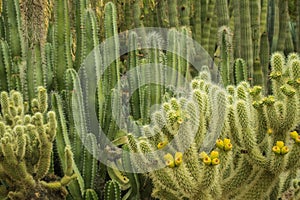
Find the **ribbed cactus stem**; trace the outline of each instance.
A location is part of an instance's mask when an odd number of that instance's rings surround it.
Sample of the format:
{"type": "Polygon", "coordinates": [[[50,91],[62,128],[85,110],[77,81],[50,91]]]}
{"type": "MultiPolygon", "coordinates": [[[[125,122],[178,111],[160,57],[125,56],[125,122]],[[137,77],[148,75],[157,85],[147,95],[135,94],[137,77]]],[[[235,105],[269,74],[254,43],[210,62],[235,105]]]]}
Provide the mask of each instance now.
{"type": "Polygon", "coordinates": [[[250,10],[249,1],[247,0],[242,0],[240,1],[241,25],[241,56],[246,62],[248,69],[248,76],[250,83],[252,83],[253,73],[253,55],[252,36],[251,25],[250,10]]]}
{"type": "Polygon", "coordinates": [[[113,181],[108,181],[105,185],[105,190],[104,199],[107,200],[117,200],[121,199],[121,191],[120,186],[117,182],[113,181]]]}

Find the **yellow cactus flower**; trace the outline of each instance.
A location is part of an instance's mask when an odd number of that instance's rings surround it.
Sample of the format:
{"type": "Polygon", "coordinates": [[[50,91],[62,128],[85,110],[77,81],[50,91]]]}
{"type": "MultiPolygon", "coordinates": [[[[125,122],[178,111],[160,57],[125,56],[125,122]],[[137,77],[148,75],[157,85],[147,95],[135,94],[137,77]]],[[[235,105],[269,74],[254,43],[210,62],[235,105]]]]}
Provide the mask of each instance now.
{"type": "Polygon", "coordinates": [[[217,151],[212,151],[210,154],[211,159],[218,158],[219,154],[219,152],[217,151]]]}
{"type": "Polygon", "coordinates": [[[203,161],[206,165],[210,165],[211,163],[212,162],[210,157],[209,156],[205,156],[203,159],[203,161]]]}
{"type": "Polygon", "coordinates": [[[282,141],[277,141],[276,143],[276,147],[277,145],[280,149],[284,147],[284,142],[282,141]]]}
{"type": "Polygon", "coordinates": [[[224,138],[224,145],[229,144],[231,143],[230,139],[226,138],[224,138]]]}
{"type": "Polygon", "coordinates": [[[219,138],[216,142],[216,146],[221,149],[225,148],[224,147],[224,142],[220,139],[219,138]]]}
{"type": "Polygon", "coordinates": [[[283,155],[288,153],[289,152],[289,148],[286,146],[285,146],[281,148],[281,154],[283,155]]]}
{"type": "Polygon", "coordinates": [[[296,137],[295,141],[296,143],[300,143],[300,136],[296,137]]]}
{"type": "Polygon", "coordinates": [[[157,148],[160,149],[164,148],[168,143],[167,141],[163,141],[159,143],[158,142],[157,148]]]}
{"type": "Polygon", "coordinates": [[[290,135],[293,139],[297,140],[296,139],[298,136],[299,135],[297,131],[294,131],[290,133],[290,135]]]}
{"type": "Polygon", "coordinates": [[[173,168],[175,167],[175,164],[173,156],[169,153],[164,156],[165,162],[168,167],[173,168]]]}
{"type": "Polygon", "coordinates": [[[214,158],[214,160],[213,158],[211,162],[212,164],[213,165],[217,165],[221,162],[220,161],[218,158],[214,158]]]}
{"type": "Polygon", "coordinates": [[[233,147],[231,143],[229,143],[225,145],[224,148],[225,151],[230,151],[232,148],[233,147]]]}
{"type": "Polygon", "coordinates": [[[280,154],[281,153],[281,149],[277,146],[273,146],[272,151],[277,154],[280,154]]]}
{"type": "Polygon", "coordinates": [[[203,159],[207,156],[208,156],[206,152],[204,152],[204,151],[200,153],[199,156],[202,160],[203,159]]]}
{"type": "Polygon", "coordinates": [[[175,165],[178,166],[182,163],[182,159],[183,155],[181,152],[176,152],[175,155],[175,165]]]}

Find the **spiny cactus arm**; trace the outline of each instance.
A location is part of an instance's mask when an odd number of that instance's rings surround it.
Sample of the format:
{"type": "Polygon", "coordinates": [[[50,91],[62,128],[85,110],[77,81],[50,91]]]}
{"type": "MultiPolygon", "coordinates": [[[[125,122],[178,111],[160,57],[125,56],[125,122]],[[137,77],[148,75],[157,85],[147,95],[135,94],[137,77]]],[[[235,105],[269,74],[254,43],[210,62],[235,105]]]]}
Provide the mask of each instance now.
{"type": "Polygon", "coordinates": [[[53,49],[53,45],[50,43],[46,43],[44,47],[44,61],[43,68],[44,86],[47,88],[52,88],[53,80],[54,79],[53,74],[53,69],[54,63],[53,56],[54,54],[53,49]]]}
{"type": "Polygon", "coordinates": [[[234,21],[233,38],[234,54],[234,58],[240,58],[241,56],[241,30],[240,23],[241,25],[240,10],[240,1],[238,0],[234,0],[233,3],[234,7],[233,12],[234,21]]]}
{"type": "Polygon", "coordinates": [[[241,57],[246,61],[248,69],[248,78],[250,78],[250,83],[252,82],[251,79],[253,76],[253,55],[252,36],[251,25],[250,12],[250,8],[249,3],[251,3],[247,0],[244,0],[240,1],[240,10],[241,16],[240,14],[241,22],[241,41],[243,41],[241,44],[241,57]]]}
{"type": "Polygon", "coordinates": [[[84,196],[84,200],[98,200],[98,196],[95,190],[91,189],[86,189],[88,190],[85,190],[84,196]]]}
{"type": "Polygon", "coordinates": [[[168,66],[172,68],[172,75],[171,77],[167,77],[165,78],[170,78],[170,81],[172,85],[176,86],[177,80],[178,66],[178,54],[177,56],[175,52],[178,52],[179,45],[178,43],[178,39],[176,36],[176,29],[173,28],[168,31],[168,35],[167,40],[168,49],[170,49],[171,50],[166,53],[167,55],[167,62],[168,66]]]}
{"type": "Polygon", "coordinates": [[[219,43],[221,54],[221,60],[222,60],[220,69],[221,71],[222,81],[225,87],[230,84],[233,84],[233,72],[232,68],[233,60],[232,38],[232,34],[230,29],[228,27],[224,26],[223,26],[219,28],[219,35],[218,33],[219,39],[219,43]]]}
{"type": "Polygon", "coordinates": [[[269,0],[262,0],[261,2],[261,6],[260,21],[260,35],[264,34],[267,30],[268,13],[269,0]]]}
{"type": "MultiPolygon", "coordinates": [[[[138,177],[138,175],[134,173],[129,173],[129,172],[125,175],[128,177],[131,188],[131,192],[129,197],[128,198],[132,197],[133,198],[140,198],[140,183],[138,177]]],[[[126,152],[129,152],[129,148],[127,144],[126,144],[122,146],[124,152],[122,155],[122,164],[125,170],[126,169],[133,169],[131,160],[130,155],[130,154],[126,152]]]]}
{"type": "Polygon", "coordinates": [[[289,131],[297,126],[298,121],[297,117],[299,110],[299,106],[297,105],[299,101],[299,99],[296,94],[296,90],[288,85],[285,85],[281,87],[280,88],[282,92],[286,97],[284,101],[285,103],[286,113],[283,120],[282,119],[281,127],[281,131],[283,134],[289,131]]]}
{"type": "MultiPolygon", "coordinates": [[[[71,167],[67,167],[65,161],[65,147],[66,145],[71,146],[71,142],[69,138],[66,121],[64,113],[62,107],[62,102],[60,97],[57,93],[53,93],[51,98],[52,106],[54,110],[57,114],[58,121],[58,125],[56,139],[57,148],[59,157],[61,161],[63,170],[64,169],[68,169],[71,167]]],[[[71,195],[75,198],[81,198],[84,191],[85,186],[84,185],[84,181],[74,161],[73,161],[72,165],[75,173],[77,177],[77,181],[72,181],[69,185],[68,187],[71,195]]],[[[70,174],[70,171],[68,172],[65,171],[65,174],[70,174]]]]}
{"type": "Polygon", "coordinates": [[[111,180],[109,181],[105,184],[105,190],[104,199],[107,200],[120,200],[121,198],[121,192],[120,185],[116,182],[111,180]]]}
{"type": "Polygon", "coordinates": [[[201,182],[200,186],[203,190],[207,190],[207,192],[217,199],[221,197],[221,186],[222,185],[218,184],[221,180],[220,167],[220,162],[221,162],[218,157],[219,155],[217,151],[212,151],[209,156],[205,153],[204,152],[200,153],[200,157],[202,160],[204,165],[202,169],[204,173],[201,173],[202,177],[200,182],[201,182]]]}
{"type": "MultiPolygon", "coordinates": [[[[214,11],[212,18],[212,20],[210,28],[209,41],[208,48],[207,50],[209,54],[213,59],[213,56],[216,63],[217,58],[216,54],[217,50],[216,51],[216,46],[218,39],[216,36],[218,33],[218,18],[216,12],[217,12],[216,9],[217,11],[216,5],[214,11]]],[[[209,65],[209,63],[204,63],[207,65],[209,65]]]]}
{"type": "Polygon", "coordinates": [[[55,88],[60,90],[64,89],[65,86],[64,81],[64,76],[66,69],[71,68],[72,68],[72,62],[70,44],[70,26],[69,13],[68,2],[65,0],[55,0],[54,5],[55,6],[54,11],[55,18],[54,29],[53,41],[54,57],[54,66],[55,88]]]}
{"type": "Polygon", "coordinates": [[[275,0],[273,1],[269,1],[269,6],[270,10],[268,11],[271,13],[269,26],[268,29],[270,30],[269,37],[270,38],[272,38],[272,40],[270,40],[271,46],[271,52],[275,52],[277,50],[278,38],[280,29],[279,28],[280,24],[279,15],[279,5],[280,1],[279,0],[275,0]]]}
{"type": "Polygon", "coordinates": [[[260,61],[262,70],[263,86],[265,96],[267,94],[268,94],[270,89],[269,84],[270,84],[268,76],[269,76],[269,71],[270,51],[269,43],[268,34],[267,32],[263,32],[261,36],[260,43],[260,61]]]}
{"type": "Polygon", "coordinates": [[[252,116],[250,115],[249,110],[247,106],[245,101],[239,100],[236,105],[236,115],[238,119],[241,132],[241,136],[242,142],[244,146],[249,153],[249,155],[254,163],[259,165],[263,167],[267,165],[268,164],[267,160],[268,161],[266,157],[264,157],[257,145],[257,139],[254,131],[251,127],[250,122],[254,119],[251,119],[252,116]]]}
{"type": "Polygon", "coordinates": [[[203,21],[207,22],[205,23],[204,24],[202,30],[202,39],[201,43],[204,49],[207,50],[208,50],[209,41],[210,35],[210,29],[214,13],[216,0],[210,0],[208,3],[207,15],[203,21]]]}
{"type": "Polygon", "coordinates": [[[179,15],[178,16],[177,4],[177,0],[173,1],[175,0],[168,0],[168,6],[169,4],[168,8],[169,18],[170,27],[176,27],[176,29],[179,25],[178,17],[179,15]]]}
{"type": "Polygon", "coordinates": [[[235,84],[238,84],[243,81],[247,81],[248,79],[248,74],[247,67],[245,61],[241,58],[239,58],[235,60],[233,65],[234,75],[235,84]]]}
{"type": "Polygon", "coordinates": [[[282,77],[284,72],[285,66],[285,59],[282,53],[276,52],[272,54],[271,59],[271,72],[270,77],[272,80],[272,91],[275,97],[276,97],[279,99],[283,98],[280,88],[280,87],[283,83],[283,79],[282,77]]]}
{"type": "Polygon", "coordinates": [[[75,57],[74,68],[77,72],[81,66],[85,58],[86,54],[86,49],[84,43],[84,38],[86,33],[84,20],[84,16],[85,10],[87,7],[87,0],[76,0],[75,7],[75,17],[76,37],[76,52],[75,57]]]}
{"type": "Polygon", "coordinates": [[[287,166],[286,164],[287,169],[291,169],[291,170],[299,168],[300,164],[299,165],[299,160],[297,158],[300,152],[300,136],[298,132],[294,131],[290,133],[290,136],[294,141],[290,151],[288,155],[287,166]]]}
{"type": "Polygon", "coordinates": [[[283,51],[285,47],[285,43],[286,41],[287,35],[289,31],[288,20],[289,22],[288,9],[288,0],[282,0],[284,1],[280,1],[279,10],[279,32],[277,48],[278,51],[283,51]]]}
{"type": "Polygon", "coordinates": [[[13,145],[8,137],[5,137],[1,139],[1,153],[4,157],[4,159],[1,163],[2,168],[5,170],[5,174],[6,174],[13,180],[19,183],[24,183],[24,184],[32,187],[35,186],[35,181],[34,181],[32,176],[27,172],[25,163],[23,160],[22,162],[18,161],[13,149],[13,145]]]}
{"type": "Polygon", "coordinates": [[[20,12],[19,0],[14,0],[11,2],[3,1],[3,12],[4,20],[8,23],[4,23],[6,24],[6,39],[8,42],[12,56],[13,60],[18,60],[24,56],[25,52],[25,45],[21,28],[22,26],[20,12]]]}
{"type": "Polygon", "coordinates": [[[218,27],[224,26],[228,26],[229,20],[229,15],[228,2],[225,0],[220,0],[216,5],[217,9],[218,23],[218,27]]]}
{"type": "Polygon", "coordinates": [[[202,10],[204,10],[205,9],[201,7],[202,5],[201,1],[192,1],[192,2],[194,9],[194,18],[193,33],[194,37],[193,37],[196,41],[196,42],[200,44],[201,42],[202,26],[202,22],[201,18],[202,10]]]}
{"type": "Polygon", "coordinates": [[[42,120],[43,120],[42,114],[41,113],[37,113],[33,116],[33,120],[32,118],[34,124],[37,128],[38,137],[40,145],[40,154],[39,159],[37,165],[37,170],[34,178],[37,180],[39,180],[43,178],[48,172],[51,162],[52,140],[49,140],[53,138],[48,138],[45,127],[42,120]]]}
{"type": "Polygon", "coordinates": [[[180,12],[180,25],[183,26],[187,26],[187,28],[190,24],[190,16],[191,8],[191,4],[190,0],[181,0],[180,3],[179,7],[178,5],[180,12]]]}
{"type": "Polygon", "coordinates": [[[65,165],[66,167],[64,171],[65,171],[65,174],[60,181],[50,182],[40,181],[41,184],[45,187],[51,190],[60,190],[65,189],[63,187],[67,186],[71,181],[77,178],[77,176],[74,172],[73,174],[73,155],[71,151],[70,146],[66,146],[65,149],[65,165]]]}
{"type": "Polygon", "coordinates": [[[2,78],[2,80],[0,82],[0,87],[1,91],[7,91],[10,89],[11,81],[11,63],[12,65],[10,58],[11,60],[9,53],[9,49],[6,41],[0,40],[0,67],[1,65],[0,71],[0,75],[2,78]]]}
{"type": "Polygon", "coordinates": [[[267,171],[261,170],[260,170],[255,177],[255,179],[251,182],[247,188],[236,197],[238,199],[263,199],[269,195],[267,191],[273,187],[277,182],[278,180],[278,176],[273,176],[275,175],[267,171]]]}
{"type": "Polygon", "coordinates": [[[260,26],[261,8],[261,1],[259,0],[251,0],[249,4],[250,8],[251,24],[252,37],[253,45],[253,58],[255,63],[255,61],[259,63],[260,63],[259,58],[259,54],[260,46],[259,48],[260,42],[260,26]]]}
{"type": "Polygon", "coordinates": [[[132,90],[135,89],[140,88],[139,84],[140,82],[140,76],[138,71],[137,66],[139,66],[139,61],[137,55],[138,54],[137,47],[137,39],[138,41],[137,34],[134,32],[130,32],[129,37],[129,52],[127,65],[129,70],[130,70],[131,74],[129,78],[129,86],[130,94],[132,94],[130,101],[131,105],[131,111],[133,118],[137,120],[137,119],[141,118],[141,113],[142,109],[140,106],[142,105],[141,100],[142,97],[140,97],[141,94],[141,90],[135,91],[132,90]]]}
{"type": "Polygon", "coordinates": [[[97,141],[95,135],[91,133],[89,133],[86,138],[85,143],[86,148],[84,149],[83,156],[83,176],[85,183],[86,188],[88,188],[92,189],[95,187],[94,182],[95,182],[95,178],[97,167],[97,159],[94,157],[97,157],[97,141]]]}

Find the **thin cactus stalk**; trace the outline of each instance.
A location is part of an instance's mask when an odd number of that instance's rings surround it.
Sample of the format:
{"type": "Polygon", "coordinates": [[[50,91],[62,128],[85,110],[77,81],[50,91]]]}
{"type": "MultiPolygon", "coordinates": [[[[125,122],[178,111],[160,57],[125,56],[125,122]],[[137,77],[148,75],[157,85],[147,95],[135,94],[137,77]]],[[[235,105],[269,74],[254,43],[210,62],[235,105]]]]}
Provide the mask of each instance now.
{"type": "Polygon", "coordinates": [[[253,55],[252,36],[251,25],[250,12],[250,8],[249,1],[245,0],[241,0],[243,1],[240,1],[240,13],[244,13],[242,14],[241,15],[241,42],[241,58],[243,58],[246,62],[248,69],[248,77],[250,82],[252,82],[253,74],[253,55]]]}
{"type": "Polygon", "coordinates": [[[279,30],[282,30],[280,31],[279,32],[277,48],[277,51],[283,51],[285,47],[285,45],[286,39],[289,33],[289,27],[288,22],[289,18],[288,15],[288,1],[286,0],[282,1],[280,1],[279,10],[279,30]]]}
{"type": "Polygon", "coordinates": [[[240,1],[238,0],[233,0],[235,9],[233,10],[234,24],[233,37],[234,53],[234,57],[236,58],[240,58],[241,56],[241,30],[240,23],[241,25],[240,10],[240,1]]]}

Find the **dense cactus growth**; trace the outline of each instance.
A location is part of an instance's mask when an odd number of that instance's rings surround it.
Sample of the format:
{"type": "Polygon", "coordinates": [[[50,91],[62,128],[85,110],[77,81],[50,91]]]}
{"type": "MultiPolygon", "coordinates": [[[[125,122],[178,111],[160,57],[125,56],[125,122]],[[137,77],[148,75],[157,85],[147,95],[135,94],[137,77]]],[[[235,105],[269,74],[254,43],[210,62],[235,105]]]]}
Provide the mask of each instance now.
{"type": "Polygon", "coordinates": [[[0,124],[1,128],[1,160],[0,164],[1,168],[1,198],[7,197],[10,199],[50,199],[54,198],[61,199],[67,195],[66,187],[76,176],[73,172],[72,164],[73,160],[73,155],[69,146],[65,148],[65,163],[66,161],[65,175],[60,179],[53,175],[47,173],[50,167],[52,147],[56,134],[57,121],[55,112],[51,111],[47,112],[47,94],[45,89],[41,87],[38,90],[38,95],[37,99],[33,99],[31,103],[31,111],[28,110],[29,108],[28,104],[23,102],[22,95],[18,92],[12,90],[9,94],[6,92],[1,92],[1,120],[0,124]]]}
{"type": "MultiPolygon", "coordinates": [[[[275,52],[272,56],[272,79],[274,96],[262,96],[262,87],[258,86],[251,88],[248,82],[240,82],[236,87],[228,86],[226,92],[211,84],[206,80],[201,79],[201,75],[192,81],[190,98],[171,99],[162,105],[161,110],[153,114],[154,125],[150,128],[146,127],[152,137],[140,139],[130,137],[129,148],[135,152],[148,153],[152,151],[157,162],[165,162],[167,167],[148,173],[154,184],[152,195],[157,198],[164,199],[278,199],[288,188],[293,187],[292,180],[296,178],[296,172],[299,168],[298,156],[299,152],[299,133],[293,130],[299,122],[299,84],[300,60],[290,55],[286,62],[285,56],[275,52]],[[223,113],[219,118],[225,120],[216,126],[210,119],[216,111],[219,115],[223,113]],[[216,141],[213,152],[204,148],[210,141],[216,141]],[[156,150],[166,148],[166,153],[164,157],[160,157],[156,150]],[[163,141],[167,141],[166,145],[162,145],[163,141]],[[209,98],[214,93],[213,99],[209,98]],[[218,103],[214,104],[214,98],[218,103]],[[216,127],[209,129],[205,127],[216,127]]],[[[143,161],[131,160],[140,167],[145,165],[143,161]]],[[[151,162],[145,157],[146,162],[151,162]]]]}
{"type": "Polygon", "coordinates": [[[1,103],[0,130],[0,198],[17,199],[186,199],[276,199],[300,198],[299,175],[299,114],[299,93],[300,67],[299,54],[290,52],[300,51],[300,0],[90,0],[0,0],[0,97],[1,103]],[[146,27],[158,27],[167,28],[162,34],[146,27]],[[102,145],[105,136],[116,146],[102,145]],[[126,152],[142,154],[139,160],[126,152]],[[51,100],[47,98],[47,91],[52,91],[51,100]],[[47,112],[49,102],[53,111],[47,112]],[[96,127],[105,135],[99,136],[96,127]],[[98,154],[104,151],[107,155],[98,154]],[[101,163],[107,158],[107,163],[101,163]]]}

